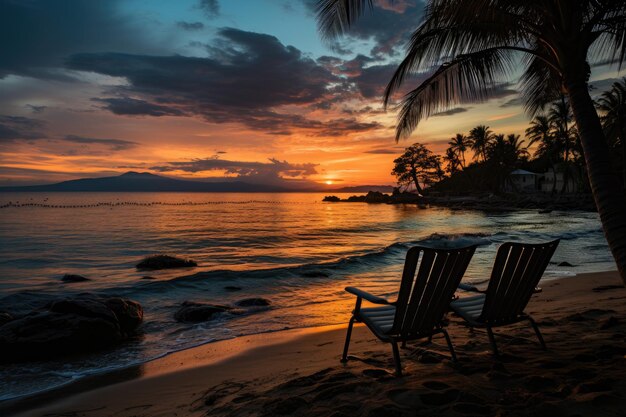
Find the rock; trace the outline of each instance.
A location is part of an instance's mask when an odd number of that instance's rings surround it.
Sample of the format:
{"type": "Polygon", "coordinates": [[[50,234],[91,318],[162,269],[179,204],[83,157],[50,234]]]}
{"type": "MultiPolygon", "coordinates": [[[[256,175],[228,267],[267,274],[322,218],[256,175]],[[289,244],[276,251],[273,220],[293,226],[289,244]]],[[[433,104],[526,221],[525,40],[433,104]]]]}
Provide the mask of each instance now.
{"type": "Polygon", "coordinates": [[[268,306],[272,304],[269,300],[262,298],[246,298],[248,299],[243,299],[234,304],[240,307],[251,307],[268,306]]]}
{"type": "Polygon", "coordinates": [[[197,263],[191,260],[183,259],[167,255],[153,255],[145,258],[135,266],[137,269],[144,270],[155,270],[176,268],[189,267],[193,267],[197,266],[197,263]]]}
{"type": "Polygon", "coordinates": [[[157,278],[150,276],[149,276],[144,276],[140,279],[147,280],[153,280],[157,278]]]}
{"type": "Polygon", "coordinates": [[[339,197],[335,196],[325,196],[322,201],[329,202],[337,202],[341,201],[339,197]]]}
{"type": "Polygon", "coordinates": [[[573,265],[568,262],[564,261],[557,264],[559,265],[556,266],[567,267],[573,267],[573,265]]]}
{"type": "Polygon", "coordinates": [[[237,286],[226,286],[225,285],[224,290],[229,291],[238,291],[242,290],[242,288],[237,286]]]}
{"type": "Polygon", "coordinates": [[[187,301],[183,302],[181,307],[174,315],[175,319],[180,322],[188,322],[193,323],[206,321],[212,318],[216,314],[232,310],[232,307],[221,305],[216,305],[187,301]]]}
{"type": "Polygon", "coordinates": [[[8,313],[4,312],[0,312],[0,326],[13,320],[15,318],[8,313]]]}
{"type": "Polygon", "coordinates": [[[110,298],[105,301],[106,306],[114,312],[120,326],[121,331],[125,335],[132,334],[139,326],[142,323],[144,314],[142,306],[137,302],[128,299],[118,298],[110,298]]]}
{"type": "Polygon", "coordinates": [[[89,281],[89,279],[83,276],[75,274],[66,274],[62,277],[62,281],[68,283],[73,283],[80,282],[89,281]]]}
{"type": "Polygon", "coordinates": [[[51,359],[70,354],[89,352],[109,347],[126,339],[139,327],[143,318],[142,307],[134,301],[116,298],[106,299],[87,294],[83,294],[72,298],[56,300],[39,309],[35,310],[24,316],[6,323],[0,327],[0,351],[4,352],[0,357],[0,362],[13,362],[27,360],[51,359]]]}

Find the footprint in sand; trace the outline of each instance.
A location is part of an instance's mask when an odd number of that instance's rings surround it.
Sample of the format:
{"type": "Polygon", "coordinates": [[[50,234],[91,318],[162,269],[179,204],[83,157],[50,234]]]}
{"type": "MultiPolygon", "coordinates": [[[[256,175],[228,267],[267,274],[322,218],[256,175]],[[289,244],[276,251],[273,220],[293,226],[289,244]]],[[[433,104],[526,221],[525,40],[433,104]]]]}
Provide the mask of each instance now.
{"type": "Polygon", "coordinates": [[[431,390],[439,391],[444,390],[451,387],[449,385],[443,382],[434,380],[432,381],[424,381],[422,385],[427,388],[431,390]]]}
{"type": "Polygon", "coordinates": [[[493,410],[490,406],[473,403],[458,403],[452,406],[452,408],[455,411],[463,415],[492,415],[493,410]]]}
{"type": "Polygon", "coordinates": [[[362,371],[363,375],[374,378],[379,378],[387,376],[391,374],[387,371],[383,369],[366,369],[362,371]]]}
{"type": "Polygon", "coordinates": [[[595,392],[601,392],[612,391],[615,381],[614,379],[608,378],[604,378],[596,381],[580,384],[576,389],[576,393],[583,394],[595,392]]]}

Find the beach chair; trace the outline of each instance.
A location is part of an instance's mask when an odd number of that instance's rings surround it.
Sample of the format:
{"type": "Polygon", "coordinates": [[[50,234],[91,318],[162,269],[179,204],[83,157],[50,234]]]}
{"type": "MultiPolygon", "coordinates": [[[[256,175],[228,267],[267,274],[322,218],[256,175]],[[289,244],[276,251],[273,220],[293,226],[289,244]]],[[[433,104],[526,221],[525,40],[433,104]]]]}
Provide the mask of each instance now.
{"type": "Polygon", "coordinates": [[[450,338],[443,325],[443,320],[455,291],[463,276],[477,246],[471,246],[458,249],[434,249],[422,247],[413,247],[408,250],[397,300],[393,302],[373,295],[354,287],[347,287],[346,291],[357,296],[356,305],[349,323],[341,362],[348,361],[348,350],[354,322],[363,322],[381,341],[391,343],[395,364],[396,375],[402,374],[398,343],[424,338],[431,338],[434,334],[443,333],[449,348],[452,360],[456,362],[456,356],[450,338]],[[375,304],[385,305],[382,307],[360,308],[363,299],[375,304]]]}
{"type": "Polygon", "coordinates": [[[478,295],[457,299],[451,302],[450,307],[454,312],[465,320],[470,327],[485,328],[495,355],[499,354],[492,328],[511,324],[526,320],[530,322],[543,349],[546,349],[546,344],[536,323],[531,316],[524,311],[533,293],[541,290],[537,286],[547,266],[559,243],[558,239],[554,241],[540,244],[503,243],[498,250],[487,289],[482,291],[472,285],[460,284],[459,289],[480,293],[478,295]]]}

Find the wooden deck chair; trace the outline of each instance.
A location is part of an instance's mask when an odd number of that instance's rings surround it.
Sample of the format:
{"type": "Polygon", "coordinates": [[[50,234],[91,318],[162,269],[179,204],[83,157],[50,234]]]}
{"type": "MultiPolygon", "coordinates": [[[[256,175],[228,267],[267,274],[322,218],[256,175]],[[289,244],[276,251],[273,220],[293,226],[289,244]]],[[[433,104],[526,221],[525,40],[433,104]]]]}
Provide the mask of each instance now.
{"type": "Polygon", "coordinates": [[[454,312],[460,316],[472,327],[486,328],[487,333],[495,355],[499,354],[492,328],[511,324],[526,320],[530,322],[543,349],[546,345],[535,321],[524,311],[533,293],[539,291],[536,287],[558,245],[559,239],[555,241],[539,244],[503,243],[498,250],[487,289],[482,291],[470,285],[462,284],[458,287],[468,291],[479,292],[479,295],[457,299],[451,302],[450,307],[454,312]]]}
{"type": "Polygon", "coordinates": [[[450,338],[442,323],[455,291],[463,276],[477,246],[471,246],[458,249],[449,250],[414,247],[408,250],[405,263],[397,301],[391,302],[353,287],[347,287],[346,291],[356,295],[356,305],[349,323],[341,362],[346,362],[348,358],[348,350],[354,322],[363,322],[380,340],[391,344],[395,363],[396,375],[402,375],[399,352],[397,343],[429,337],[437,333],[444,333],[453,361],[457,360],[450,338]],[[375,304],[386,305],[382,307],[360,308],[363,299],[375,304]]]}

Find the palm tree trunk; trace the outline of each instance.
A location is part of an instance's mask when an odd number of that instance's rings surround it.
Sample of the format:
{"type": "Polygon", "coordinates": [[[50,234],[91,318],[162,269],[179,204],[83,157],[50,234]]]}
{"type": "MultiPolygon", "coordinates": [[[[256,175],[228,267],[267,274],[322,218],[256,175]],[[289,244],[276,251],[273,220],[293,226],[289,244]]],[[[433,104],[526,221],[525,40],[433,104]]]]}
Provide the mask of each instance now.
{"type": "Polygon", "coordinates": [[[570,73],[566,80],[566,86],[574,116],[578,127],[592,192],[603,227],[606,238],[622,279],[626,284],[626,197],[621,186],[619,176],[611,170],[610,157],[610,151],[603,132],[600,121],[589,93],[585,77],[577,77],[570,73]]]}

